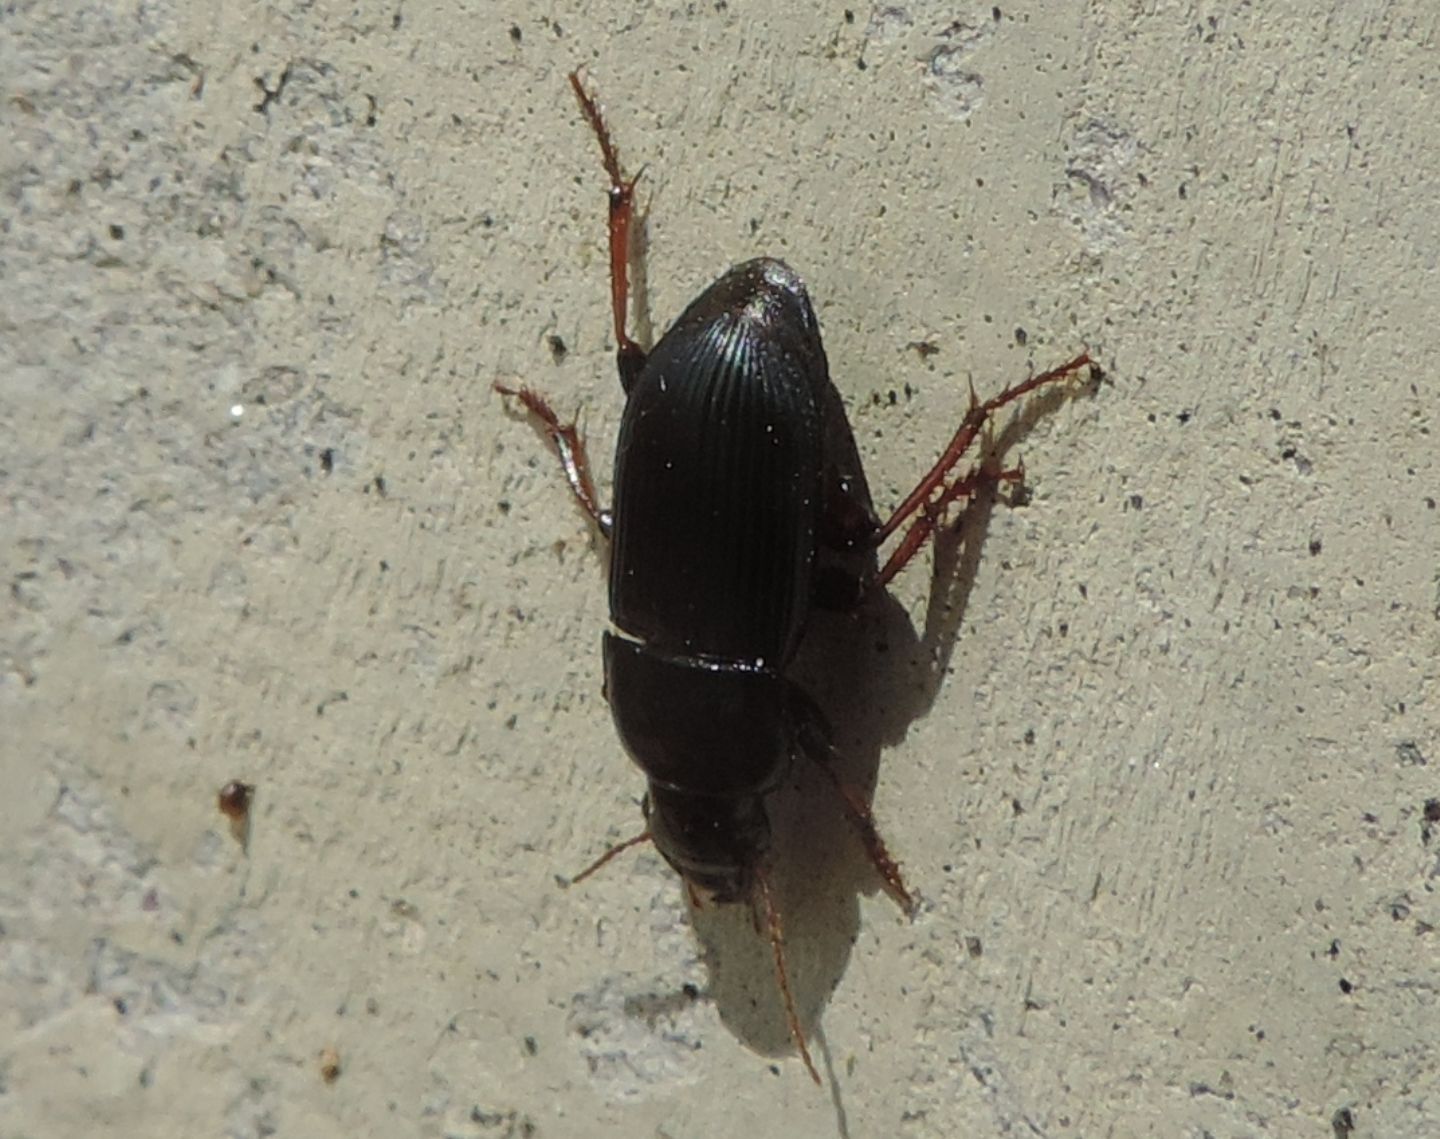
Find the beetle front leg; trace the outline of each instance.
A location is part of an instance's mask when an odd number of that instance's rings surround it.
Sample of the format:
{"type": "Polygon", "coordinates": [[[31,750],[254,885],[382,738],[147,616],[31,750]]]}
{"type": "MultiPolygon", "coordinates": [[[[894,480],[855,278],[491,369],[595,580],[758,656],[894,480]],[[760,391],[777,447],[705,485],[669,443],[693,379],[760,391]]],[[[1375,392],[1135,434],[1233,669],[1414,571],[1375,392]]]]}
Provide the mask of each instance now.
{"type": "Polygon", "coordinates": [[[909,520],[909,529],[872,582],[868,583],[867,590],[882,589],[918,552],[934,532],[947,508],[960,499],[972,496],[982,483],[997,481],[1018,481],[1023,478],[1023,467],[991,473],[979,467],[952,481],[950,474],[994,415],[1002,408],[1045,386],[1065,380],[1085,370],[1094,378],[1100,369],[1086,352],[1066,363],[1014,385],[983,402],[977,400],[972,389],[970,407],[940,457],[890,517],[874,533],[872,541],[877,547],[909,520]]]}
{"type": "Polygon", "coordinates": [[[837,768],[842,758],[831,739],[829,726],[823,714],[810,696],[793,684],[789,688],[792,725],[801,750],[827,778],[841,799],[847,816],[857,832],[870,860],[879,874],[887,890],[908,916],[914,913],[916,904],[904,882],[899,865],[891,855],[875,824],[873,814],[863,794],[840,778],[837,768]]]}
{"type": "Polygon", "coordinates": [[[972,498],[985,486],[992,488],[1003,481],[1023,485],[1024,473],[1023,462],[1015,467],[996,471],[989,469],[983,464],[950,483],[936,499],[923,502],[920,507],[920,516],[913,521],[903,537],[867,588],[878,589],[887,585],[915,556],[943,522],[948,507],[958,500],[972,498]]]}
{"type": "Polygon", "coordinates": [[[572,493],[603,536],[608,539],[612,528],[612,512],[599,506],[585,445],[574,423],[563,424],[546,399],[528,387],[515,388],[496,382],[492,386],[500,394],[517,398],[540,423],[555,450],[572,493]]]}
{"type": "MultiPolygon", "coordinates": [[[[942,523],[947,507],[962,498],[972,498],[982,486],[1002,482],[1023,483],[1023,466],[994,471],[983,465],[943,486],[937,498],[920,502],[919,514],[878,572],[856,572],[850,567],[826,564],[817,569],[813,597],[817,606],[844,612],[856,608],[873,592],[884,587],[910,561],[942,523]]],[[[841,554],[874,550],[888,533],[872,509],[863,478],[854,478],[838,467],[827,474],[820,534],[822,545],[841,554]]]]}

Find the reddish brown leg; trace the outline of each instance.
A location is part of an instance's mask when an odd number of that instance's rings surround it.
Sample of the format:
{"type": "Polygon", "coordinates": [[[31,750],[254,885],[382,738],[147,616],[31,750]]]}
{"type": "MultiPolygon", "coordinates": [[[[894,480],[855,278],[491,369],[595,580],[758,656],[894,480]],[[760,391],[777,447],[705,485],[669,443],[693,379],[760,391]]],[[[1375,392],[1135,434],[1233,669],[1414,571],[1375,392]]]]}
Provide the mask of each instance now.
{"type": "Polygon", "coordinates": [[[598,103],[585,89],[578,70],[568,76],[581,109],[600,145],[604,165],[610,181],[608,227],[613,320],[617,344],[617,364],[624,389],[628,392],[644,363],[645,352],[627,333],[628,297],[629,289],[628,274],[631,226],[634,215],[634,188],[641,174],[626,178],[598,103]]]}
{"type": "MultiPolygon", "coordinates": [[[[877,546],[915,515],[920,514],[869,587],[873,589],[883,588],[913,558],[933,532],[945,508],[959,499],[971,495],[980,482],[997,476],[988,476],[977,470],[947,484],[949,475],[996,412],[1040,388],[1063,380],[1094,366],[1088,353],[1083,353],[1067,363],[1012,386],[982,403],[971,393],[971,405],[941,456],[875,535],[873,540],[877,546]]],[[[1014,479],[1019,472],[999,473],[999,478],[1014,479]]]]}
{"type": "Polygon", "coordinates": [[[651,840],[651,833],[647,830],[625,840],[613,846],[576,876],[570,880],[569,885],[576,885],[595,873],[618,855],[631,848],[651,840]]]}
{"type": "Polygon", "coordinates": [[[792,687],[795,728],[801,750],[809,757],[830,782],[844,804],[847,816],[855,828],[866,851],[887,890],[908,916],[915,911],[915,902],[904,882],[898,863],[891,855],[875,824],[872,812],[860,793],[841,779],[837,771],[840,756],[829,736],[829,732],[823,716],[810,697],[797,688],[792,687]]]}
{"type": "Polygon", "coordinates": [[[870,588],[882,588],[912,559],[943,521],[947,508],[959,499],[972,497],[985,484],[993,485],[999,482],[1024,483],[1024,468],[1022,463],[1013,468],[994,472],[979,467],[950,484],[937,499],[922,504],[920,515],[907,530],[901,541],[892,551],[870,588]]]}
{"type": "Polygon", "coordinates": [[[763,867],[757,867],[755,873],[755,884],[764,913],[776,971],[777,981],[785,1008],[788,1026],[793,1040],[813,1081],[819,1086],[822,1082],[810,1056],[790,986],[784,951],[784,935],[780,916],[773,899],[767,874],[763,867]]]}
{"type": "Polygon", "coordinates": [[[599,505],[591,473],[587,451],[574,423],[563,424],[546,399],[528,387],[515,388],[496,382],[493,386],[498,393],[519,399],[530,413],[541,423],[559,458],[567,481],[576,499],[604,536],[609,537],[611,526],[610,512],[599,505]]]}
{"type": "Polygon", "coordinates": [[[875,825],[872,812],[862,796],[852,787],[842,782],[833,770],[826,765],[820,766],[845,804],[847,815],[859,833],[862,843],[888,891],[907,916],[913,916],[915,909],[915,903],[904,882],[899,865],[890,854],[875,825]]]}

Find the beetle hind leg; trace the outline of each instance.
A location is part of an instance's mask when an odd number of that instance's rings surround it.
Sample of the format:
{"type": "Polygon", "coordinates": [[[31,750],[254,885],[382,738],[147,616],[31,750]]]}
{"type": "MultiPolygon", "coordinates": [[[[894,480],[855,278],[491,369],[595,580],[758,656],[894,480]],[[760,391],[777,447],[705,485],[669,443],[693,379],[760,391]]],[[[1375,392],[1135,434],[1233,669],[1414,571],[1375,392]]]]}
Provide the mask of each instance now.
{"type": "Polygon", "coordinates": [[[608,231],[612,310],[617,347],[616,358],[622,387],[628,394],[643,367],[647,354],[628,333],[627,322],[629,307],[629,269],[631,257],[632,225],[635,219],[634,192],[641,173],[627,178],[597,100],[587,91],[578,69],[568,77],[582,112],[598,141],[609,182],[608,195],[608,231]]]}

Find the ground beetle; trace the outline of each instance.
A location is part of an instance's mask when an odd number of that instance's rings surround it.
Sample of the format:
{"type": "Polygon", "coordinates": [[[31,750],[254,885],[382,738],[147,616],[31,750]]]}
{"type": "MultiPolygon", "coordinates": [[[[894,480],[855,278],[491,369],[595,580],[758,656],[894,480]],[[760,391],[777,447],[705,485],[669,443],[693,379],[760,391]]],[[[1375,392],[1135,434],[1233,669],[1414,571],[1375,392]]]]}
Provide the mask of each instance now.
{"type": "Polygon", "coordinates": [[[636,177],[626,178],[600,110],[576,72],[570,83],[600,147],[609,182],[609,255],[618,370],[626,400],[615,457],[612,512],[600,508],[583,443],[574,425],[561,422],[543,395],[497,383],[497,391],[518,398],[550,436],[574,495],[612,547],[609,588],[612,629],[603,635],[606,694],[621,741],[648,779],[644,832],[610,850],[575,880],[587,876],[625,848],[650,840],[686,883],[692,903],[748,901],[765,919],[790,1032],[812,1078],[819,1082],[792,999],[767,864],[770,830],[764,799],[786,776],[793,754],[806,754],[830,778],[887,888],[908,912],[912,900],[873,823],[865,798],[839,780],[826,724],[812,702],[786,675],[815,603],[851,606],[885,585],[929,539],[949,505],[972,495],[983,482],[1020,479],[1022,471],[974,471],[953,480],[949,475],[996,411],[1042,386],[1096,370],[1087,353],[981,403],[974,400],[940,459],[884,524],[873,511],[840,399],[831,383],[817,319],[800,276],[780,261],[761,258],[733,267],[700,295],[648,353],[627,334],[628,270],[636,177]],[[820,551],[873,551],[908,521],[909,527],[880,571],[846,582],[816,568],[820,551]]]}

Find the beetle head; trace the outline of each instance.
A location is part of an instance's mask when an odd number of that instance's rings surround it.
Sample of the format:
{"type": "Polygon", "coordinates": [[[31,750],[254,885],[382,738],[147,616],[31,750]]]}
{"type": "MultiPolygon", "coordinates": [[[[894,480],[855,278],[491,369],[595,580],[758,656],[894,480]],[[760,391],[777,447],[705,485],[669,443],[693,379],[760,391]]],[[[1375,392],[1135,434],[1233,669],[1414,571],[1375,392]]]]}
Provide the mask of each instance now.
{"type": "Polygon", "coordinates": [[[643,805],[650,835],[662,856],[686,881],[721,904],[743,901],[750,897],[754,869],[768,849],[770,841],[770,824],[759,796],[719,797],[685,794],[652,783],[643,805]]]}

